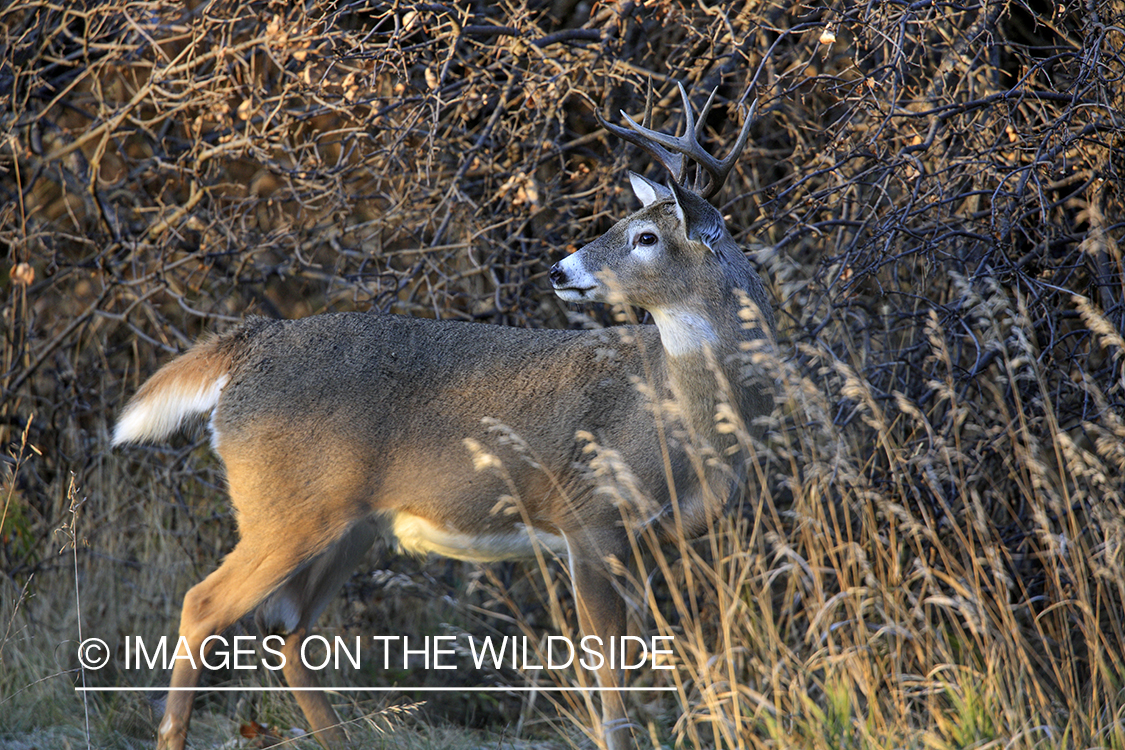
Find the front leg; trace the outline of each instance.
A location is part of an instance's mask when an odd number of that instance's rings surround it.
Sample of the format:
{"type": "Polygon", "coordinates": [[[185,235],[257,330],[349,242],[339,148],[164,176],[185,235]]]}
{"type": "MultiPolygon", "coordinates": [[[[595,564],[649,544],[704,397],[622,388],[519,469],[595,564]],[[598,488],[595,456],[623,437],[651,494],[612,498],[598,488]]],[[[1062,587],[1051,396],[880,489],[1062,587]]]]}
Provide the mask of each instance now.
{"type": "Polygon", "coordinates": [[[596,728],[603,739],[606,750],[627,750],[633,746],[631,726],[627,717],[622,691],[615,690],[623,684],[623,670],[619,667],[624,657],[619,653],[622,637],[627,633],[625,602],[616,589],[607,559],[612,556],[625,561],[628,548],[625,537],[609,539],[591,539],[589,534],[567,535],[569,562],[582,636],[597,636],[601,641],[605,660],[596,673],[601,699],[601,726],[596,728]],[[609,639],[616,641],[615,664],[609,662],[609,639]]]}

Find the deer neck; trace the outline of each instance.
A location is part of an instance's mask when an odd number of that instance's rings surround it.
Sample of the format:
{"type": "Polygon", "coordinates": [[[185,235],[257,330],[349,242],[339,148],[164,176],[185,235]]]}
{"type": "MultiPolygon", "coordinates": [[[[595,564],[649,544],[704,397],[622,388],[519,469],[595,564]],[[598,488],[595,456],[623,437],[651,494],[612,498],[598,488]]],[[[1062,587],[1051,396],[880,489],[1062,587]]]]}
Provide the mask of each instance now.
{"type": "Polygon", "coordinates": [[[650,311],[660,333],[669,384],[685,426],[695,440],[721,451],[734,441],[729,433],[720,433],[716,426],[715,416],[719,403],[730,402],[745,420],[749,418],[743,375],[743,356],[739,344],[755,336],[743,327],[738,315],[739,306],[732,301],[728,304],[705,304],[671,307],[650,311]]]}

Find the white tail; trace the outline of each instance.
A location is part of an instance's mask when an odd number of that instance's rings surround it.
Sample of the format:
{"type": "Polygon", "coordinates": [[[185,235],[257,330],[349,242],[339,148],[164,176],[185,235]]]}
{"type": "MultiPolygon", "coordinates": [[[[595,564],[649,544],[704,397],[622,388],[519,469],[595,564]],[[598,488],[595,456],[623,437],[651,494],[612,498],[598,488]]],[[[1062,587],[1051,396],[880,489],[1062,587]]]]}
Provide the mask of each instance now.
{"type": "MultiPolygon", "coordinates": [[[[696,534],[726,500],[737,479],[706,456],[729,457],[738,447],[730,431],[715,425],[723,406],[746,426],[772,409],[772,387],[751,364],[752,350],[770,345],[774,320],[764,287],[707,199],[673,181],[669,188],[631,174],[642,208],[551,269],[550,281],[563,300],[623,302],[649,310],[656,324],[589,331],[545,331],[366,314],[321,315],[291,322],[253,318],[221,336],[206,340],[156,373],[127,406],[115,431],[114,444],[165,437],[191,415],[208,415],[213,443],[225,466],[241,539],[217,570],[186,594],[179,631],[199,661],[204,642],[256,608],[262,625],[285,633],[285,678],[293,688],[314,687],[317,679],[297,656],[312,624],[376,539],[383,536],[407,550],[479,561],[533,556],[536,543],[567,557],[583,634],[607,639],[625,634],[625,605],[616,591],[612,560],[629,561],[631,545],[620,507],[599,490],[579,435],[619,454],[646,506],[623,509],[675,534],[696,534]],[[497,503],[515,494],[518,513],[497,503]],[[674,405],[671,419],[652,400],[674,405]]],[[[707,194],[716,193],[746,138],[744,127],[736,152],[720,163],[702,151],[683,87],[688,123],[686,135],[676,140],[638,126],[620,132],[652,152],[682,179],[685,157],[699,163],[709,176],[707,194]]],[[[160,748],[183,748],[200,671],[181,658],[174,666],[171,691],[159,732],[160,748]]],[[[322,692],[296,691],[297,699],[325,747],[343,739],[336,715],[322,692]]],[[[603,692],[600,734],[609,748],[627,748],[632,740],[620,692],[603,692]]],[[[603,689],[621,686],[621,672],[606,664],[596,675],[603,689]]]]}
{"type": "Polygon", "coordinates": [[[121,415],[114,428],[113,445],[164,439],[172,435],[189,419],[210,415],[214,412],[223,389],[229,379],[230,358],[219,355],[213,341],[198,343],[190,352],[168,364],[146,382],[121,415]]]}

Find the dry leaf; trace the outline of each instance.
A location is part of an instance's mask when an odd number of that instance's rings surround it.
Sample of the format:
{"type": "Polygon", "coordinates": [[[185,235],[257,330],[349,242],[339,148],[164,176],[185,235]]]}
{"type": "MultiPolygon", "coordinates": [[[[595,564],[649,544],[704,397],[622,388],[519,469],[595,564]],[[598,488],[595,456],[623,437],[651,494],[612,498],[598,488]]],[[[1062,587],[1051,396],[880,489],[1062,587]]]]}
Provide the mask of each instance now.
{"type": "Polygon", "coordinates": [[[21,286],[29,286],[34,282],[35,276],[35,270],[28,262],[20,262],[11,268],[10,273],[10,278],[13,284],[21,286]]]}

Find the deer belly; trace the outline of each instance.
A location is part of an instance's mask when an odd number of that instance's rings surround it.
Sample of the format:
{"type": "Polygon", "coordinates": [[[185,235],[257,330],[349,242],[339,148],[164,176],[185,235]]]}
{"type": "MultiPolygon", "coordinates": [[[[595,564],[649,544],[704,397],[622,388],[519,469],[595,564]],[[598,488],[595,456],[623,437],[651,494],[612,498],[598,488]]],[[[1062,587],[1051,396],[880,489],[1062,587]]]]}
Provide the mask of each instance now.
{"type": "Polygon", "coordinates": [[[451,558],[476,562],[489,562],[530,558],[535,557],[537,547],[541,552],[565,555],[567,546],[563,536],[529,528],[522,524],[516,524],[509,530],[482,533],[461,531],[449,524],[436,524],[424,518],[400,511],[394,514],[389,523],[390,532],[398,546],[403,552],[421,555],[432,553],[451,558]]]}

